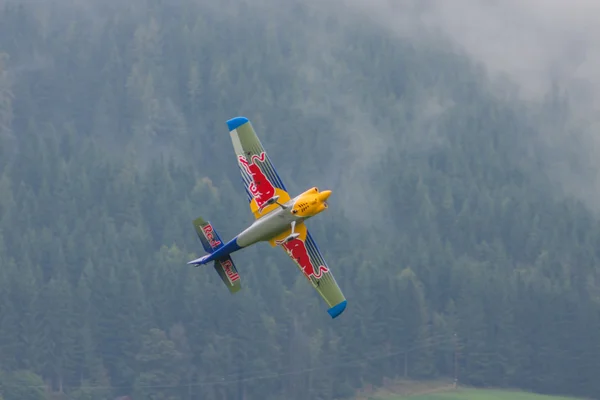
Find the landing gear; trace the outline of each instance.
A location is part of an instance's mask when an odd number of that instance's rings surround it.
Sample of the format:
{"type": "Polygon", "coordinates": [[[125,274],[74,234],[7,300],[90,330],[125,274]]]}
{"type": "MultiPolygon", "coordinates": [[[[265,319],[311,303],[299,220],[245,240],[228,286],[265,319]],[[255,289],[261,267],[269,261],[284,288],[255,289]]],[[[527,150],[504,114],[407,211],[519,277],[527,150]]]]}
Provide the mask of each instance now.
{"type": "Polygon", "coordinates": [[[294,231],[296,223],[296,221],[292,221],[291,224],[291,234],[287,237],[284,239],[284,243],[287,243],[296,238],[300,236],[300,234],[294,231]]]}
{"type": "Polygon", "coordinates": [[[277,195],[275,195],[264,203],[259,209],[259,213],[262,213],[262,211],[264,208],[273,204],[277,204],[284,210],[288,208],[287,206],[278,202],[279,198],[279,196],[277,195]]]}

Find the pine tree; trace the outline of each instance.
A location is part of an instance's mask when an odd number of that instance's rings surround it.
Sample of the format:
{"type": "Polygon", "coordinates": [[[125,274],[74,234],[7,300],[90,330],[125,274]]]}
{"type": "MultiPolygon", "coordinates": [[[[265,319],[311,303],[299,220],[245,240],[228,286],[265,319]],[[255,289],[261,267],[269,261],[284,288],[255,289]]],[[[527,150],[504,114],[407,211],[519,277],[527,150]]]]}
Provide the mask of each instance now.
{"type": "Polygon", "coordinates": [[[140,374],[136,379],[134,386],[136,397],[148,397],[159,400],[174,400],[179,398],[178,393],[181,383],[185,383],[185,380],[181,378],[186,368],[179,363],[183,356],[176,348],[175,343],[168,339],[167,335],[162,331],[157,329],[151,329],[143,338],[143,343],[140,352],[136,357],[139,367],[140,374]]]}

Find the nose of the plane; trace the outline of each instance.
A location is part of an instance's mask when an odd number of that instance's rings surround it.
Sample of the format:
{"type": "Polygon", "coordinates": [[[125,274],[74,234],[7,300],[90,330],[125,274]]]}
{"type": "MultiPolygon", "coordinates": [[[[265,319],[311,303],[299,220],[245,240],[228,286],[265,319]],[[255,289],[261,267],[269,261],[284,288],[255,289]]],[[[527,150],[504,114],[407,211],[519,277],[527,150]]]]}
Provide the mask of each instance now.
{"type": "Polygon", "coordinates": [[[332,190],[324,190],[319,193],[319,196],[320,200],[324,202],[325,201],[329,198],[332,192],[330,191],[332,190]]]}

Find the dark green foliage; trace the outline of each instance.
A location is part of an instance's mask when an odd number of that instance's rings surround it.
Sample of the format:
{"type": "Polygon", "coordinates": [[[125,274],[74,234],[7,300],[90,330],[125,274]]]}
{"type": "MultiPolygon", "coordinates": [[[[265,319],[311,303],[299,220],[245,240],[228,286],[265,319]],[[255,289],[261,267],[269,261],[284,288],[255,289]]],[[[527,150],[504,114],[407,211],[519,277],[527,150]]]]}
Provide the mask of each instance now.
{"type": "Polygon", "coordinates": [[[0,398],[7,400],[15,400],[19,399],[28,400],[45,400],[47,397],[43,379],[39,376],[32,372],[24,370],[16,370],[11,372],[0,373],[0,388],[2,391],[0,398]]]}
{"type": "MultiPolygon", "coordinates": [[[[266,1],[180,2],[131,0],[127,6],[112,0],[66,7],[55,2],[0,2],[0,371],[0,394],[4,400],[44,399],[47,391],[79,400],[96,400],[129,394],[141,399],[330,399],[348,396],[360,386],[403,376],[422,379],[454,376],[456,360],[460,382],[484,386],[513,386],[539,391],[598,397],[600,306],[598,299],[600,224],[591,213],[573,199],[558,199],[534,159],[525,151],[535,140],[528,107],[490,94],[485,75],[465,57],[437,44],[393,37],[379,28],[293,0],[284,8],[266,1]],[[248,116],[293,195],[315,184],[333,189],[332,208],[308,224],[348,299],[348,310],[332,322],[321,300],[282,251],[263,244],[234,255],[245,289],[232,297],[210,267],[193,268],[184,263],[202,253],[190,221],[199,214],[211,220],[225,240],[252,222],[224,121],[239,114],[248,116]]],[[[568,114],[568,104],[555,92],[551,106],[540,107],[543,118],[568,114]]]]}

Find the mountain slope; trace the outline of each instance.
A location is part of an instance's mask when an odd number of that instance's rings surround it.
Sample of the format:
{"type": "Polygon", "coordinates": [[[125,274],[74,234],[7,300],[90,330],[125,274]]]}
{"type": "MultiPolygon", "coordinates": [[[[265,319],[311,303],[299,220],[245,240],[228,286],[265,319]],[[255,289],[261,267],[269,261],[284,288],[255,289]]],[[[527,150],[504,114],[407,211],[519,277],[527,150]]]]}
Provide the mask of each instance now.
{"type": "MultiPolygon", "coordinates": [[[[600,230],[597,219],[578,202],[558,196],[540,166],[536,127],[530,107],[495,91],[481,68],[433,34],[401,39],[355,15],[296,1],[277,9],[269,2],[225,1],[218,7],[192,0],[177,6],[155,2],[69,4],[53,1],[43,5],[10,1],[0,5],[0,132],[3,156],[0,165],[0,349],[4,398],[19,395],[9,390],[39,385],[24,369],[41,376],[54,391],[66,391],[81,399],[125,394],[217,399],[236,397],[274,399],[334,398],[352,395],[356,388],[399,376],[430,378],[453,375],[458,350],[461,381],[474,385],[512,386],[544,392],[597,396],[600,390],[595,378],[600,355],[595,333],[600,326],[597,283],[600,230]],[[231,297],[212,270],[187,267],[184,262],[202,253],[190,221],[200,214],[210,219],[225,239],[252,222],[224,122],[238,114],[250,118],[284,181],[293,193],[314,185],[334,190],[329,211],[308,224],[350,303],[343,317],[332,323],[317,296],[282,251],[259,245],[235,256],[245,290],[231,297]]],[[[535,107],[537,119],[557,110],[545,103],[535,107]]]]}

